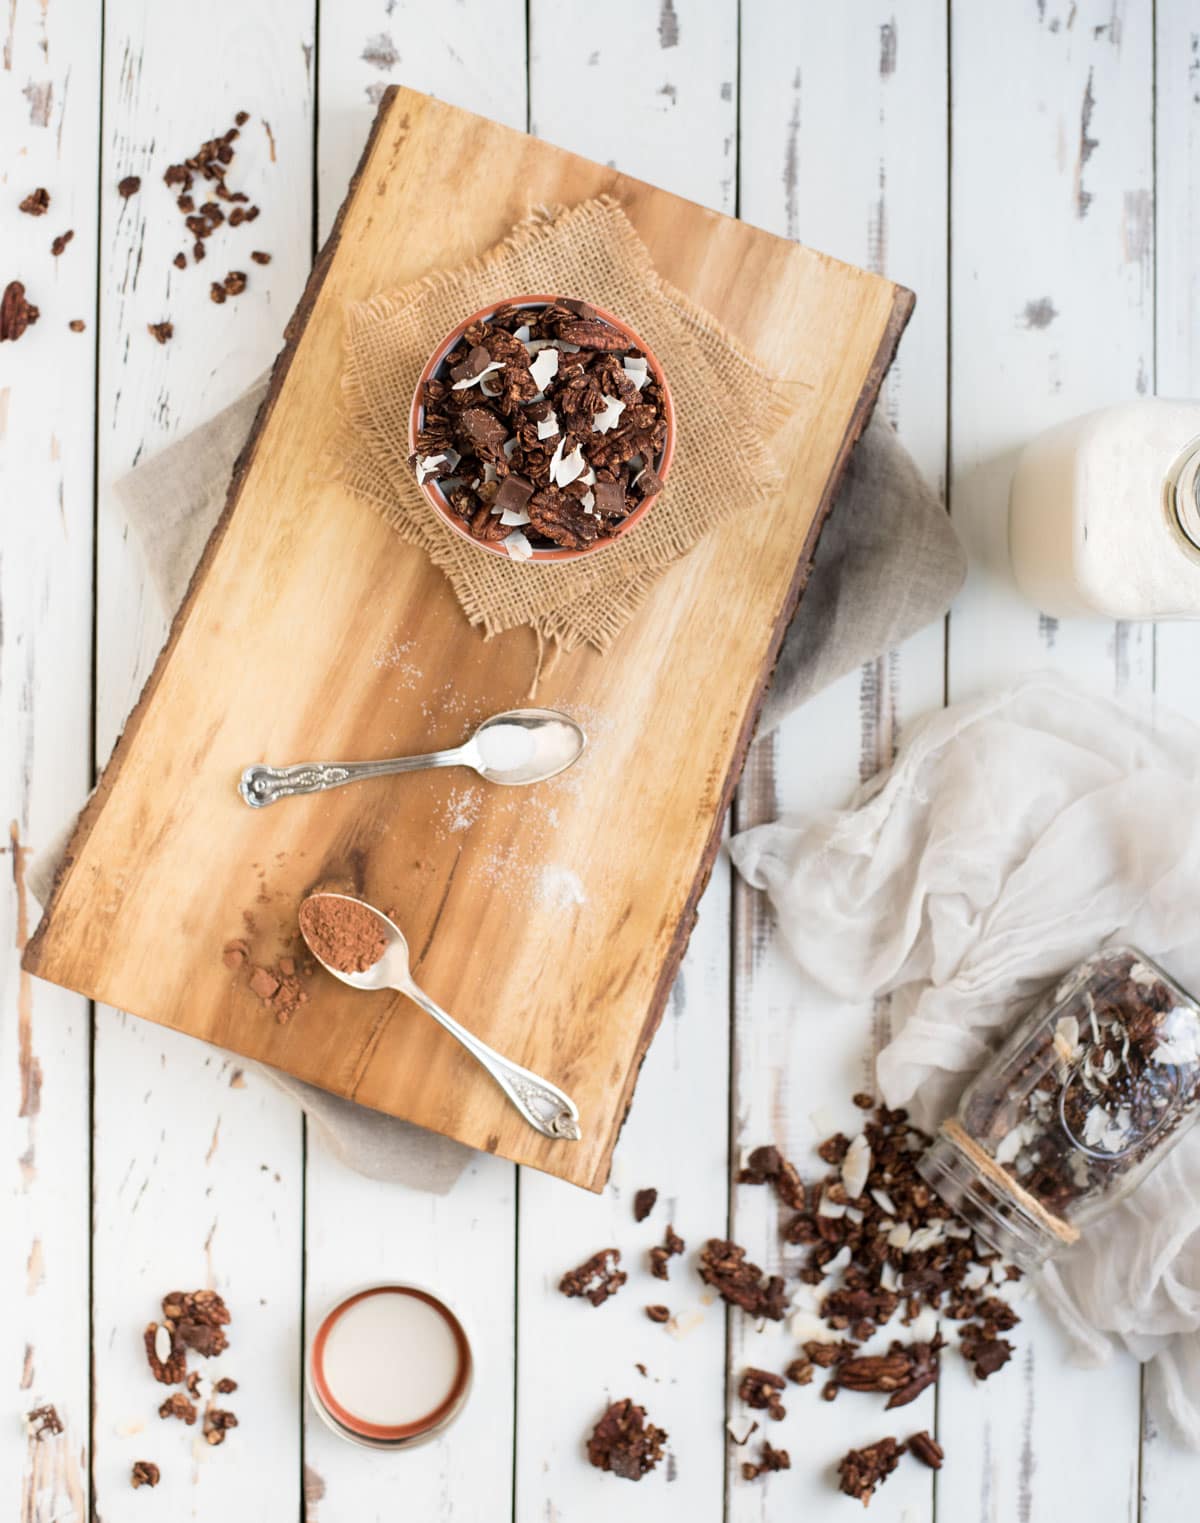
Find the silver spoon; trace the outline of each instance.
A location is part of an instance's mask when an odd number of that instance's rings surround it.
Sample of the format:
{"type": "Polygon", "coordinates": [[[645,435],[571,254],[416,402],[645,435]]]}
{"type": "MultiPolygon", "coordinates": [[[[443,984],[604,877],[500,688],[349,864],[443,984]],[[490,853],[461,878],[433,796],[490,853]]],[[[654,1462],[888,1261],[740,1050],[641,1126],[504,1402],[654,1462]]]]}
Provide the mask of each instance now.
{"type": "Polygon", "coordinates": [[[354,763],[302,763],[280,768],[262,764],[251,765],[241,775],[238,791],[247,805],[260,809],[286,796],[320,792],[359,780],[436,767],[469,766],[488,781],[504,786],[525,785],[547,780],[575,763],[587,743],[584,730],[564,713],[543,709],[523,709],[499,713],[484,721],[465,743],[453,749],[415,756],[354,763]]]}
{"type": "Polygon", "coordinates": [[[388,941],[381,956],[370,968],[361,972],[344,972],[326,961],[309,938],[301,915],[301,931],[311,952],[328,972],[350,987],[362,990],[393,989],[407,996],[452,1035],[491,1076],[530,1125],[550,1139],[579,1141],[581,1137],[577,1108],[567,1095],[549,1082],[505,1058],[464,1028],[420,989],[410,974],[407,940],[392,920],[370,905],[347,895],[318,893],[309,899],[340,899],[361,905],[375,917],[388,941]]]}

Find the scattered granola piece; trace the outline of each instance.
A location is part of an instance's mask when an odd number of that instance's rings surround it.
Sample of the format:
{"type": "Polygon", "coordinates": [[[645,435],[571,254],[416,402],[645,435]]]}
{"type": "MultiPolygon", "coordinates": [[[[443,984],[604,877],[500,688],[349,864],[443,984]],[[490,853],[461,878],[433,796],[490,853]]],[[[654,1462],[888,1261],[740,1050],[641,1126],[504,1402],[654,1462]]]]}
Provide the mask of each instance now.
{"type": "Polygon", "coordinates": [[[15,341],[23,335],[27,328],[37,322],[40,313],[38,308],[26,300],[24,283],[14,280],[7,285],[0,300],[0,341],[15,341]]]}
{"type": "Polygon", "coordinates": [[[244,110],[239,110],[236,114],[234,120],[236,125],[239,127],[243,126],[249,119],[249,113],[244,110]]]}
{"type": "Polygon", "coordinates": [[[251,260],[257,264],[264,266],[270,264],[272,258],[271,254],[260,250],[251,251],[251,260]]]}
{"type": "Polygon", "coordinates": [[[224,287],[227,294],[233,296],[240,294],[247,288],[247,277],[244,272],[235,270],[227,273],[224,279],[224,287]]]}
{"type": "Polygon", "coordinates": [[[905,1448],[895,1438],[885,1437],[868,1446],[850,1450],[838,1465],[841,1492],[861,1501],[867,1507],[877,1485],[881,1484],[895,1469],[905,1448]]]}
{"type": "Polygon", "coordinates": [[[152,1321],[146,1328],[144,1334],[144,1344],[147,1358],[155,1380],[167,1385],[179,1384],[184,1380],[186,1373],[186,1350],[176,1331],[152,1321]]]}
{"type": "Polygon", "coordinates": [[[186,255],[182,252],[178,252],[174,257],[173,264],[176,268],[182,270],[187,268],[187,260],[186,255]]]}
{"type": "Polygon", "coordinates": [[[223,284],[218,282],[212,282],[210,286],[210,299],[216,304],[223,304],[227,298],[227,294],[223,284]]]}
{"type": "Polygon", "coordinates": [[[685,1250],[685,1242],[675,1231],[672,1224],[667,1226],[664,1243],[649,1250],[649,1261],[652,1275],[666,1281],[669,1277],[668,1267],[670,1258],[682,1254],[685,1250]]]}
{"type": "MultiPolygon", "coordinates": [[[[633,1211],[635,1221],[640,1223],[650,1215],[656,1203],[658,1193],[656,1188],[645,1188],[637,1191],[634,1198],[633,1211]]],[[[510,481],[513,478],[505,478],[510,481]]]]}
{"type": "Polygon", "coordinates": [[[130,175],[121,179],[118,184],[117,189],[122,198],[127,200],[139,191],[141,186],[140,176],[130,175]]]}
{"type": "Polygon", "coordinates": [[[906,1447],[916,1458],[931,1469],[940,1470],[944,1460],[944,1449],[925,1429],[908,1438],[906,1447]]]}
{"type": "Polygon", "coordinates": [[[960,1345],[963,1355],[972,1366],[977,1379],[985,1380],[1004,1366],[1012,1356],[1014,1346],[1006,1339],[988,1336],[984,1328],[976,1324],[970,1324],[960,1332],[960,1345]]]}
{"type": "Polygon", "coordinates": [[[74,229],[69,229],[54,238],[51,245],[51,254],[56,257],[62,254],[67,246],[72,240],[74,236],[74,229]]]}
{"type": "Polygon", "coordinates": [[[627,1281],[627,1274],[618,1268],[621,1258],[620,1249],[608,1248],[598,1252],[576,1268],[563,1275],[558,1288],[567,1298],[584,1297],[595,1307],[600,1306],[627,1281]]]}
{"type": "Polygon", "coordinates": [[[238,1385],[236,1381],[228,1377],[223,1377],[216,1382],[214,1387],[214,1391],[219,1394],[232,1394],[238,1389],[238,1385]]]}
{"type": "Polygon", "coordinates": [[[210,1406],[205,1412],[203,1430],[205,1440],[210,1445],[214,1446],[225,1442],[226,1431],[239,1425],[235,1413],[210,1406]]]}
{"type": "Polygon", "coordinates": [[[177,1345],[199,1352],[204,1357],[214,1357],[228,1348],[228,1340],[223,1328],[231,1322],[231,1315],[222,1297],[215,1291],[203,1289],[191,1292],[172,1292],[163,1298],[162,1307],[164,1319],[174,1326],[177,1345]]]}
{"type": "Polygon", "coordinates": [[[136,1490],[144,1484],[152,1488],[158,1485],[160,1478],[160,1468],[152,1461],[138,1460],[133,1463],[131,1473],[131,1486],[136,1490]]]}
{"type": "Polygon", "coordinates": [[[779,1276],[764,1277],[758,1266],[746,1260],[746,1250],[733,1242],[710,1238],[700,1256],[700,1276],[729,1303],[740,1307],[752,1315],[779,1321],[783,1319],[787,1305],[785,1284],[779,1276]]]}
{"type": "Polygon", "coordinates": [[[793,1360],[787,1367],[785,1373],[788,1380],[798,1385],[806,1385],[812,1382],[814,1374],[814,1363],[804,1355],[793,1360]]]}
{"type": "Polygon", "coordinates": [[[786,1450],[774,1448],[769,1441],[764,1439],[760,1458],[757,1464],[744,1462],[741,1468],[744,1479],[752,1480],[766,1473],[791,1469],[790,1455],[786,1450]]]}
{"type": "Polygon", "coordinates": [[[50,198],[48,191],[44,187],[39,187],[32,192],[19,203],[19,211],[31,216],[43,216],[49,208],[50,198]]]}
{"type": "Polygon", "coordinates": [[[647,1305],[645,1309],[648,1318],[653,1322],[661,1324],[666,1323],[670,1317],[670,1312],[667,1306],[660,1304],[647,1305]]]}
{"type": "Polygon", "coordinates": [[[592,1465],[626,1479],[637,1481],[656,1467],[662,1457],[662,1446],[668,1434],[647,1421],[645,1408],[626,1398],[612,1403],[597,1423],[587,1443],[588,1458],[592,1465]]]}
{"type": "Polygon", "coordinates": [[[194,1425],[197,1417],[197,1409],[194,1403],[181,1391],[172,1394],[158,1407],[159,1419],[176,1418],[181,1420],[188,1426],[194,1425]]]}
{"type": "Polygon", "coordinates": [[[61,1434],[65,1429],[54,1404],[48,1403],[28,1411],[26,1419],[27,1427],[32,1436],[39,1442],[48,1434],[54,1436],[61,1434]]]}
{"type": "Polygon", "coordinates": [[[770,1372],[748,1366],[743,1372],[738,1388],[738,1396],[754,1410],[766,1410],[770,1418],[779,1421],[787,1414],[780,1398],[780,1392],[785,1389],[785,1379],[770,1372]]]}
{"type": "Polygon", "coordinates": [[[76,318],[69,321],[68,326],[70,331],[78,333],[83,332],[87,326],[83,319],[76,318]]]}
{"type": "Polygon", "coordinates": [[[164,320],[160,322],[147,325],[148,331],[160,345],[164,345],[172,338],[174,330],[172,322],[164,320]]]}

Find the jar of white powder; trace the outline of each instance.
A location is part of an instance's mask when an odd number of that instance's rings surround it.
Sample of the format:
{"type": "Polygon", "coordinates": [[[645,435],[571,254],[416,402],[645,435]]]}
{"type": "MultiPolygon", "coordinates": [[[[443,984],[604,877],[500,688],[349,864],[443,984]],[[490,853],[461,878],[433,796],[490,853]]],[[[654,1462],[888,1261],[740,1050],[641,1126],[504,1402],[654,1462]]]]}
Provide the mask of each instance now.
{"type": "Polygon", "coordinates": [[[1009,537],[1014,576],[1025,595],[1043,612],[1054,617],[1100,617],[1122,620],[1200,619],[1200,402],[1156,398],[1121,404],[1073,419],[1041,434],[1020,455],[1011,487],[1009,537]]]}

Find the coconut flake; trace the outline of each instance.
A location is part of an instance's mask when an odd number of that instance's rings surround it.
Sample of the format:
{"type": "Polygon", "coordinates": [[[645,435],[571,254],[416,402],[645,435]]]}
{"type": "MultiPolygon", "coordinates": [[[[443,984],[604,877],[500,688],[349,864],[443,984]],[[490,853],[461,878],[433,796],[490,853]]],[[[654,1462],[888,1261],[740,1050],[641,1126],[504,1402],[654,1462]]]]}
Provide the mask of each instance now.
{"type": "Polygon", "coordinates": [[[438,466],[448,461],[447,455],[443,453],[431,456],[417,457],[416,466],[418,474],[419,484],[423,484],[426,476],[434,473],[438,466]]]}
{"type": "Polygon", "coordinates": [[[1060,1018],[1056,1024],[1053,1040],[1053,1045],[1063,1063],[1070,1066],[1076,1058],[1079,1042],[1079,1022],[1072,1014],[1060,1018]]]}
{"type": "Polygon", "coordinates": [[[160,1364],[166,1365],[170,1361],[172,1353],[172,1339],[170,1331],[163,1325],[159,1324],[156,1329],[154,1343],[156,1357],[160,1364]]]}
{"type": "Polygon", "coordinates": [[[1002,1165],[1012,1163],[1030,1138],[1033,1128],[1029,1122],[1020,1122],[1001,1139],[994,1152],[995,1161],[1002,1165]]]}
{"type": "Polygon", "coordinates": [[[562,440],[560,443],[551,462],[550,472],[552,481],[560,487],[565,487],[584,474],[587,469],[587,464],[583,456],[581,446],[576,446],[569,455],[562,456],[562,440]]]}
{"type": "Polygon", "coordinates": [[[595,503],[594,493],[589,488],[580,499],[581,505],[586,513],[590,514],[594,513],[595,503]]]}
{"type": "Polygon", "coordinates": [[[826,1275],[838,1272],[849,1267],[852,1257],[850,1245],[845,1245],[839,1251],[824,1267],[826,1275]]]}
{"type": "Polygon", "coordinates": [[[539,351],[530,365],[530,373],[540,392],[545,390],[551,379],[557,374],[559,363],[559,353],[556,348],[548,347],[539,351]]]}
{"type": "Polygon", "coordinates": [[[990,1266],[975,1264],[964,1275],[962,1283],[964,1288],[970,1290],[980,1290],[990,1282],[990,1266]]]}
{"type": "Polygon", "coordinates": [[[513,337],[523,343],[527,343],[530,339],[530,329],[527,325],[523,325],[514,331],[513,337]]]}
{"type": "Polygon", "coordinates": [[[506,461],[511,459],[518,442],[515,436],[503,442],[502,452],[506,461]]]}
{"type": "Polygon", "coordinates": [[[649,374],[648,363],[645,357],[627,357],[623,362],[623,369],[631,381],[639,391],[645,386],[649,374]]]}
{"type": "Polygon", "coordinates": [[[592,432],[606,433],[616,426],[625,408],[625,402],[603,393],[602,399],[606,405],[605,410],[593,417],[592,432]]]}
{"type": "Polygon", "coordinates": [[[885,1291],[894,1293],[900,1289],[900,1282],[898,1272],[889,1260],[884,1260],[880,1270],[880,1288],[885,1291]]]}
{"type": "Polygon", "coordinates": [[[521,526],[531,522],[530,515],[523,510],[503,509],[500,514],[500,523],[505,526],[521,526]]]}
{"type": "Polygon", "coordinates": [[[913,1234],[911,1227],[907,1222],[898,1222],[894,1228],[889,1232],[887,1239],[888,1246],[897,1248],[902,1250],[906,1248],[913,1234]]]}
{"type": "Polygon", "coordinates": [[[872,1188],[870,1192],[871,1197],[883,1212],[893,1218],[896,1214],[896,1207],[889,1193],[881,1188],[872,1188]]]}
{"type": "Polygon", "coordinates": [[[527,561],[532,558],[533,548],[530,542],[519,528],[514,528],[510,534],[501,541],[511,558],[517,561],[527,561]]]}
{"type": "Polygon", "coordinates": [[[560,433],[560,426],[557,418],[553,411],[547,417],[536,422],[536,434],[539,441],[554,437],[560,433]]]}
{"type": "Polygon", "coordinates": [[[496,370],[503,368],[504,361],[492,361],[476,376],[453,383],[451,389],[456,390],[466,390],[481,384],[484,378],[496,370]]]}
{"type": "Polygon", "coordinates": [[[847,1209],[846,1205],[830,1200],[823,1194],[817,1206],[817,1215],[828,1218],[835,1219],[845,1217],[847,1209]]]}
{"type": "Polygon", "coordinates": [[[861,1196],[865,1188],[872,1160],[871,1150],[865,1134],[860,1133],[851,1140],[841,1165],[841,1176],[847,1195],[855,1199],[861,1196]]]}

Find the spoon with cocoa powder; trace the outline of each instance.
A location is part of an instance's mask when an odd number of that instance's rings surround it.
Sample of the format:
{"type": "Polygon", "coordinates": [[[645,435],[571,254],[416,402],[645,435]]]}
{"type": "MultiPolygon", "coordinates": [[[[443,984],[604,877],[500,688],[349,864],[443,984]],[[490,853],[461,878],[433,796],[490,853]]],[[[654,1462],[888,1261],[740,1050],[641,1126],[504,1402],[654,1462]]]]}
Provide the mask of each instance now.
{"type": "Polygon", "coordinates": [[[452,1018],[419,988],[410,974],[407,941],[392,919],[365,902],[343,894],[315,893],[303,900],[299,912],[299,926],[309,949],[327,971],[352,988],[364,990],[392,989],[406,995],[445,1029],[482,1065],[529,1124],[550,1139],[579,1141],[581,1137],[577,1108],[568,1096],[552,1084],[500,1055],[452,1018]]]}
{"type": "Polygon", "coordinates": [[[301,763],[281,768],[258,763],[244,769],[238,790],[246,805],[260,809],[288,796],[321,792],[350,782],[429,768],[464,766],[474,769],[485,780],[501,786],[523,786],[548,780],[571,766],[585,750],[586,734],[571,717],[554,710],[524,709],[499,713],[485,720],[463,744],[452,749],[415,756],[349,763],[301,763]]]}

